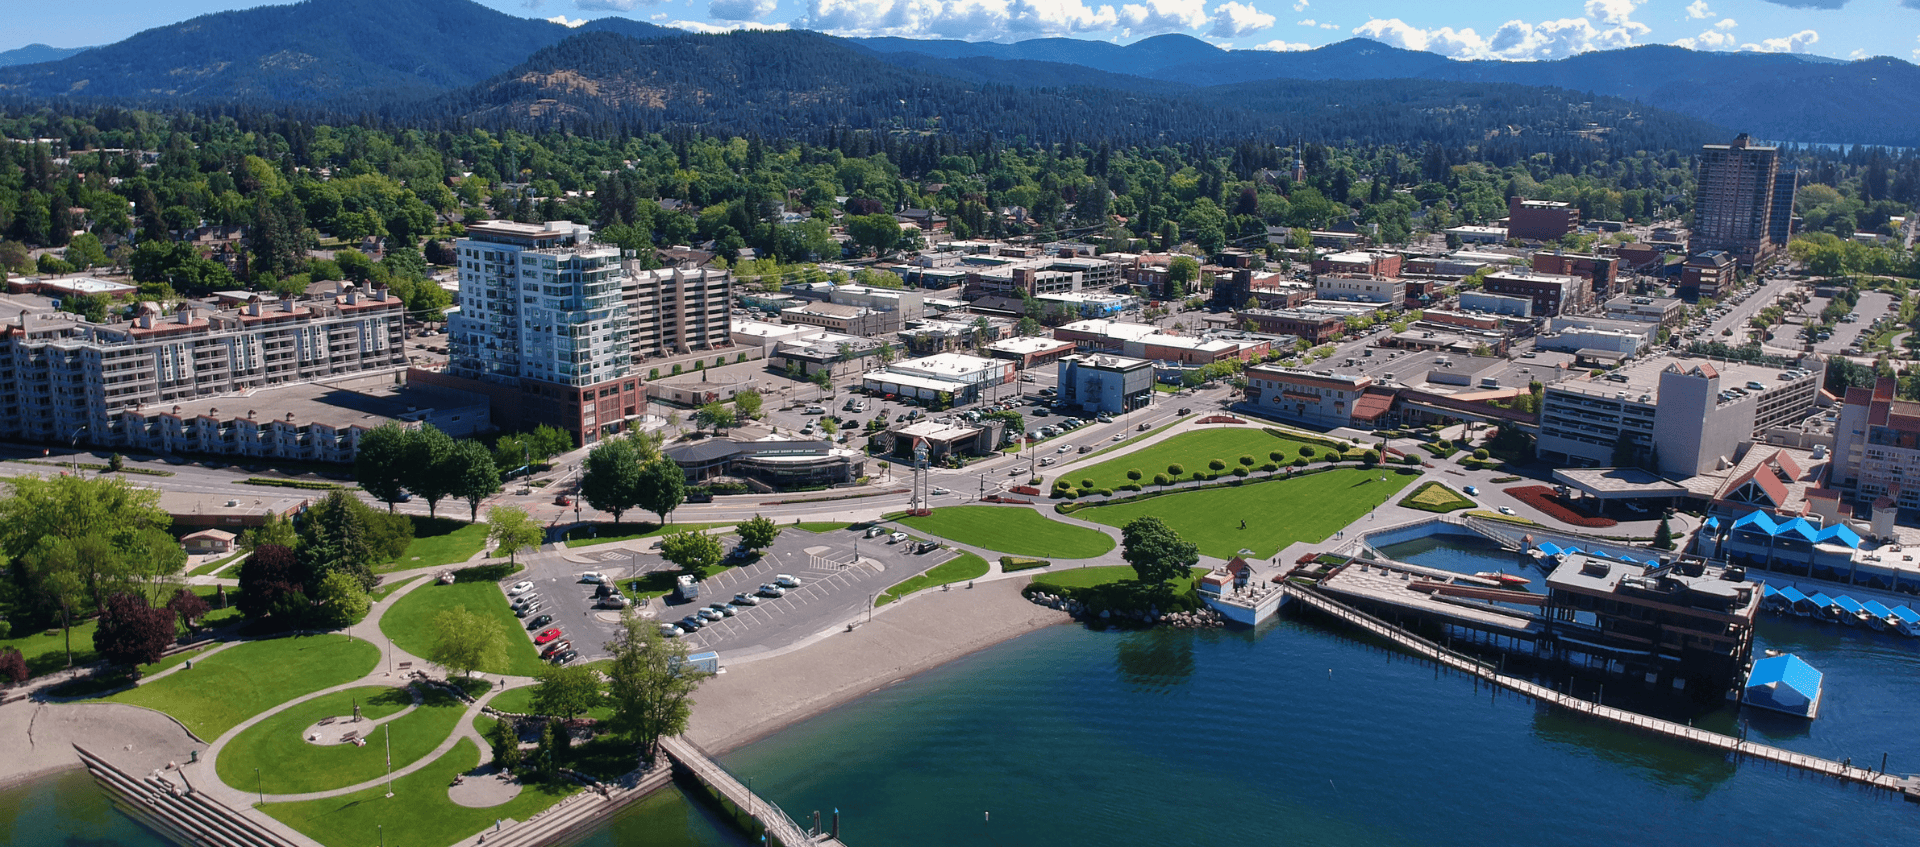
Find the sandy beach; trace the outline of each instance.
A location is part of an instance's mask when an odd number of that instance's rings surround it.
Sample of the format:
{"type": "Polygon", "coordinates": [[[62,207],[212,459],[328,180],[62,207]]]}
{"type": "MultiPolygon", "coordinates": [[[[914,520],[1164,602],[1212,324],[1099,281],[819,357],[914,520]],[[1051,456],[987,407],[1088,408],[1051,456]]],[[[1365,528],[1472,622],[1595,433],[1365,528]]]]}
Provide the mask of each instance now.
{"type": "Polygon", "coordinates": [[[1031,580],[1020,578],[981,582],[973,589],[935,590],[914,595],[851,632],[837,632],[791,653],[734,667],[702,684],[686,737],[710,753],[721,754],[811,716],[934,667],[1020,635],[1071,620],[1067,614],[1027,602],[1019,592],[1031,580]]]}
{"type": "Polygon", "coordinates": [[[140,707],[113,703],[87,704],[43,704],[28,700],[0,707],[0,738],[5,740],[9,755],[0,757],[0,786],[6,786],[62,770],[81,767],[81,762],[73,747],[76,742],[132,773],[142,773],[175,762],[186,762],[192,751],[206,747],[178,723],[164,714],[140,707]]]}

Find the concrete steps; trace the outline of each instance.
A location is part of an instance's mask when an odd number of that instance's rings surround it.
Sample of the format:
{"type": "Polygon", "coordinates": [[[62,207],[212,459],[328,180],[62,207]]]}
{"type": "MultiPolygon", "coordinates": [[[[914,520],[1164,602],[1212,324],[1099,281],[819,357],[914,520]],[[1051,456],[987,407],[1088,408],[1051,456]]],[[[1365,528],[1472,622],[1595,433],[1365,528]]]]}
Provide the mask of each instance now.
{"type": "Polygon", "coordinates": [[[130,815],[182,844],[204,844],[213,847],[299,847],[294,842],[247,819],[245,815],[201,794],[158,774],[135,778],[87,750],[76,746],[76,750],[89,771],[130,815]]]}

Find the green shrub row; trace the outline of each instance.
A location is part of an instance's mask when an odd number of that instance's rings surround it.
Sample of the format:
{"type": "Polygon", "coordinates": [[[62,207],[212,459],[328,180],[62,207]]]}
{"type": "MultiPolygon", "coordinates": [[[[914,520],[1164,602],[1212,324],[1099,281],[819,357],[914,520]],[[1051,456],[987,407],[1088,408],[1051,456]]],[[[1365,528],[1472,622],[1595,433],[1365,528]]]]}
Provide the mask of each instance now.
{"type": "Polygon", "coordinates": [[[273,487],[291,488],[309,490],[348,490],[350,486],[327,482],[304,480],[250,477],[239,481],[242,484],[273,487]]]}
{"type": "Polygon", "coordinates": [[[1010,556],[1001,556],[1000,561],[1003,572],[1013,572],[1023,570],[1045,568],[1050,567],[1051,562],[1047,560],[1028,557],[1010,556]]]}
{"type": "Polygon", "coordinates": [[[470,566],[453,571],[455,583],[480,582],[497,582],[519,571],[521,567],[513,563],[499,563],[484,565],[470,566]]]}
{"type": "MultiPolygon", "coordinates": [[[[1213,485],[1203,485],[1171,490],[1149,491],[1122,497],[1117,497],[1096,503],[1059,503],[1054,507],[1057,514],[1071,514],[1085,508],[1128,503],[1159,496],[1179,494],[1231,486],[1237,486],[1280,479],[1291,479],[1341,468],[1336,465],[1326,465],[1283,476],[1270,476],[1257,481],[1247,477],[1235,476],[1213,485]]],[[[1401,475],[1417,475],[1421,472],[1416,469],[1386,467],[1381,470],[1389,470],[1401,475]]],[[[1064,494],[1056,491],[1054,496],[1073,501],[1078,495],[1071,492],[1064,494]]]]}

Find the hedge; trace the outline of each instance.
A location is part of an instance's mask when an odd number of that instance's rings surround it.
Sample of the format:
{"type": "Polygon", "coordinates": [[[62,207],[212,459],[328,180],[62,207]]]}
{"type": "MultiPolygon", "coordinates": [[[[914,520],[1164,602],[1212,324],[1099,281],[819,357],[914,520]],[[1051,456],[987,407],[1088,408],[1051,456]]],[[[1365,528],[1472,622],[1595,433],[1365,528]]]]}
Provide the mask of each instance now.
{"type": "MultiPolygon", "coordinates": [[[[1257,481],[1250,478],[1231,477],[1216,484],[1146,492],[1123,497],[1115,497],[1096,503],[1057,503],[1054,508],[1058,514],[1071,514],[1081,509],[1134,502],[1148,498],[1214,489],[1224,487],[1255,484],[1272,480],[1296,478],[1340,468],[1335,466],[1324,466],[1280,476],[1270,476],[1257,481]]],[[[1422,471],[1406,469],[1379,468],[1383,471],[1391,471],[1400,475],[1418,475],[1422,471]]],[[[1073,499],[1070,493],[1066,499],[1073,499]]]]}
{"type": "Polygon", "coordinates": [[[455,583],[480,582],[497,582],[519,571],[521,567],[513,563],[491,564],[465,567],[453,571],[455,583]]]}
{"type": "Polygon", "coordinates": [[[1009,556],[1001,556],[1000,561],[1003,572],[1013,572],[1022,570],[1046,568],[1051,566],[1051,562],[1047,560],[1027,557],[1009,556]]]}
{"type": "Polygon", "coordinates": [[[241,484],[260,486],[277,487],[311,490],[346,490],[351,487],[334,483],[305,480],[250,477],[240,481],[241,484]]]}

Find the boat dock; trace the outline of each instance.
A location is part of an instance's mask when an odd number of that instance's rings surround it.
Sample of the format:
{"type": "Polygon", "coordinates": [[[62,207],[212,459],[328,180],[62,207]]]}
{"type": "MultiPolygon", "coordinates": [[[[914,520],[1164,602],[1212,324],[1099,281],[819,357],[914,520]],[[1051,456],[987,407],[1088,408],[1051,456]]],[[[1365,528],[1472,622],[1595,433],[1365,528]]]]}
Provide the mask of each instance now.
{"type": "Polygon", "coordinates": [[[1291,583],[1281,583],[1280,589],[1290,599],[1354,627],[1384,639],[1444,667],[1473,676],[1488,683],[1568,711],[1658,735],[1719,750],[1735,756],[1770,762],[1901,795],[1909,801],[1920,803],[1920,777],[1893,775],[1729,736],[1596,703],[1525,680],[1503,674],[1495,665],[1434,643],[1338,601],[1316,590],[1291,583]]]}
{"type": "Polygon", "coordinates": [[[845,847],[835,835],[803,827],[790,818],[780,807],[756,795],[722,766],[692,744],[679,737],[661,738],[661,749],[675,763],[681,775],[696,780],[748,818],[750,830],[754,824],[763,829],[765,837],[762,843],[790,847],[845,847]]]}
{"type": "Polygon", "coordinates": [[[1544,625],[1533,611],[1508,606],[1538,606],[1545,602],[1545,595],[1499,587],[1498,582],[1439,569],[1401,563],[1356,558],[1336,567],[1320,581],[1319,590],[1362,605],[1401,615],[1530,642],[1544,634],[1544,625]]]}

